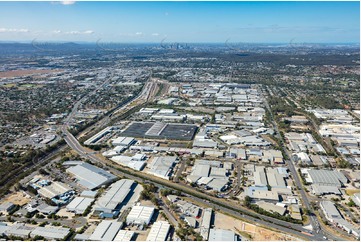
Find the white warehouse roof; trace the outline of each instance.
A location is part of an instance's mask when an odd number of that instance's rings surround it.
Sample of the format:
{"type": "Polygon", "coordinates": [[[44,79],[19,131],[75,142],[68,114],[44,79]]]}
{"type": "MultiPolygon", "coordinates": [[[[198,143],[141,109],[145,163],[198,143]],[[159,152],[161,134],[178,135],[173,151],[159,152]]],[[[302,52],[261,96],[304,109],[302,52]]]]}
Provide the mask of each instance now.
{"type": "Polygon", "coordinates": [[[92,235],[90,236],[89,240],[98,241],[113,241],[116,236],[118,232],[121,228],[122,227],[122,223],[120,222],[116,222],[114,219],[113,221],[107,220],[103,220],[96,228],[92,235]]]}
{"type": "Polygon", "coordinates": [[[102,185],[106,184],[112,181],[117,177],[108,172],[95,166],[91,165],[87,163],[83,163],[83,164],[68,168],[67,171],[73,175],[79,180],[78,183],[83,186],[91,190],[97,188],[102,185]]]}
{"type": "Polygon", "coordinates": [[[122,203],[127,196],[131,190],[132,186],[134,182],[133,180],[126,179],[122,179],[111,185],[110,189],[103,194],[98,200],[96,203],[95,210],[100,211],[107,212],[111,212],[116,209],[119,204],[122,203]]]}
{"type": "Polygon", "coordinates": [[[166,241],[166,239],[167,239],[170,227],[170,225],[168,222],[160,221],[159,221],[154,223],[150,231],[146,240],[147,241],[166,241]]]}
{"type": "Polygon", "coordinates": [[[127,222],[127,224],[136,224],[140,225],[145,224],[149,224],[154,213],[155,208],[154,207],[138,206],[134,206],[129,213],[126,220],[127,222]]]}
{"type": "Polygon", "coordinates": [[[66,207],[68,211],[74,212],[77,214],[83,214],[85,210],[89,207],[94,200],[93,198],[79,197],[77,197],[73,199],[66,207]]]}
{"type": "Polygon", "coordinates": [[[236,241],[236,236],[234,232],[230,230],[218,229],[210,229],[209,237],[208,241],[236,241]]]}
{"type": "Polygon", "coordinates": [[[65,237],[70,233],[70,229],[69,228],[57,227],[37,227],[31,232],[30,236],[33,237],[37,236],[41,236],[47,239],[54,240],[64,240],[65,237]]]}

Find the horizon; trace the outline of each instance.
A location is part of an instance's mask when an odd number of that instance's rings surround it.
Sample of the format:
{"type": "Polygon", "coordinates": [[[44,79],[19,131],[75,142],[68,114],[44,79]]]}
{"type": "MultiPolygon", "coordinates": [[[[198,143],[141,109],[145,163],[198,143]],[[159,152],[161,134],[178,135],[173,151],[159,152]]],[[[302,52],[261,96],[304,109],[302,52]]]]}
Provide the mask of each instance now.
{"type": "Polygon", "coordinates": [[[352,43],[360,43],[360,2],[266,2],[69,2],[65,5],[61,2],[0,2],[0,40],[11,42],[30,42],[36,39],[40,42],[95,42],[100,41],[110,43],[174,43],[237,43],[257,44],[262,43],[270,44],[297,43],[337,44],[352,43]]]}

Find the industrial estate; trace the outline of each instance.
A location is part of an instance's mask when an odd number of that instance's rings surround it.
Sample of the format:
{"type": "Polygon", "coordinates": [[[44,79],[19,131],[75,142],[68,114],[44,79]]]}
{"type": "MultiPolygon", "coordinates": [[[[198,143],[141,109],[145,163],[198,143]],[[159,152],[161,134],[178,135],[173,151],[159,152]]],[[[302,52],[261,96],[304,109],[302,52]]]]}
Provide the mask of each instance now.
{"type": "Polygon", "coordinates": [[[0,43],[0,238],[6,240],[145,241],[358,241],[360,237],[360,107],[359,45],[349,45],[238,45],[234,48],[228,44],[162,44],[126,45],[109,45],[106,49],[96,44],[65,43],[41,45],[41,51],[32,44],[12,43],[0,43]]]}

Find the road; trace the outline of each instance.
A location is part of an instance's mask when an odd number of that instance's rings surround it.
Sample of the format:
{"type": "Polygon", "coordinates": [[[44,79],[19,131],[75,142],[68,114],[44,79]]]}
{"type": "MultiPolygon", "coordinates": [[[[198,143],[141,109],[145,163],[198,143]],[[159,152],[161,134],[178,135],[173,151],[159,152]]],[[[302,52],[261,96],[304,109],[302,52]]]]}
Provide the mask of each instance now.
{"type": "MultiPolygon", "coordinates": [[[[314,235],[319,235],[322,237],[324,236],[332,240],[344,240],[344,239],[337,236],[329,233],[322,229],[321,230],[322,222],[323,221],[319,221],[317,217],[314,213],[313,209],[310,203],[307,195],[297,171],[295,166],[293,162],[289,159],[286,160],[289,169],[292,175],[292,177],[295,182],[305,207],[310,211],[309,216],[310,220],[313,230],[314,235]]],[[[290,152],[289,151],[286,147],[277,125],[273,116],[273,114],[269,105],[266,98],[264,98],[265,107],[266,107],[269,112],[271,116],[271,121],[274,128],[276,132],[276,134],[278,138],[281,142],[282,147],[281,147],[283,150],[288,156],[290,158],[292,157],[290,152]]]]}

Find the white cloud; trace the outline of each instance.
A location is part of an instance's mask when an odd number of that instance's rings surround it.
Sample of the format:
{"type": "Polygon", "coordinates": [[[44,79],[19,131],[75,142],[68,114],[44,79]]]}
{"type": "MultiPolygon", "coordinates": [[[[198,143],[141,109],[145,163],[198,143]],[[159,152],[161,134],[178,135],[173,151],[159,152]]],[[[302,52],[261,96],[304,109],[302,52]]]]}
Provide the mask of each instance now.
{"type": "Polygon", "coordinates": [[[71,5],[75,3],[75,1],[61,1],[60,3],[63,5],[71,5]]]}
{"type": "Polygon", "coordinates": [[[51,32],[55,34],[59,34],[63,31],[59,30],[55,30],[51,32]]]}
{"type": "Polygon", "coordinates": [[[140,32],[136,32],[136,35],[142,35],[144,33],[140,32]]]}
{"type": "Polygon", "coordinates": [[[71,31],[65,32],[65,34],[74,35],[79,35],[86,34],[84,35],[88,34],[92,34],[95,32],[92,30],[88,30],[84,31],[71,31]]]}
{"type": "Polygon", "coordinates": [[[19,29],[9,28],[11,29],[5,28],[0,28],[0,33],[10,33],[8,32],[17,33],[24,33],[31,32],[27,29],[19,29]]]}
{"type": "Polygon", "coordinates": [[[159,33],[152,33],[152,36],[159,36],[159,33]]]}

